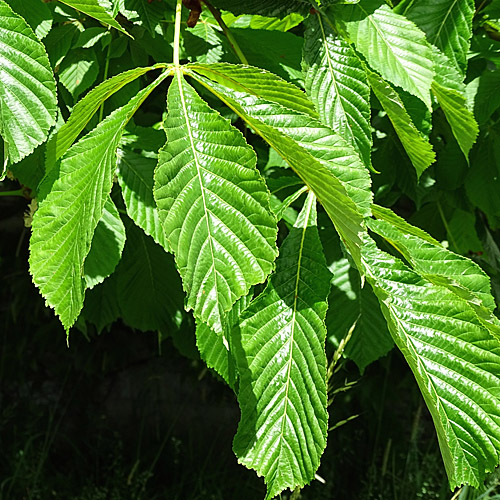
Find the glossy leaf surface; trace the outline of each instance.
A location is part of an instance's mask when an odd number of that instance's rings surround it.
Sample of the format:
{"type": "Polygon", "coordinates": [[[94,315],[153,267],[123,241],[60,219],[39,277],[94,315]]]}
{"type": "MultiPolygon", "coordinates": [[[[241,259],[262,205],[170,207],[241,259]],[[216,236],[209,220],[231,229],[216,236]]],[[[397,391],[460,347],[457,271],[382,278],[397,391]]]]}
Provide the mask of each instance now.
{"type": "Polygon", "coordinates": [[[429,42],[443,51],[453,62],[456,68],[463,73],[466,67],[466,59],[472,33],[472,20],[475,8],[473,0],[410,0],[399,5],[397,11],[416,23],[425,33],[429,42]]]}
{"type": "MultiPolygon", "coordinates": [[[[368,214],[370,209],[371,192],[366,189],[370,184],[369,175],[353,148],[335,133],[315,120],[303,114],[260,98],[257,92],[258,85],[253,86],[251,94],[238,91],[197,76],[207,87],[224,101],[239,115],[282,156],[315,194],[344,238],[351,252],[356,256],[361,239],[358,235],[364,231],[362,214],[368,214]]],[[[230,79],[219,73],[218,78],[223,82],[230,79]]],[[[232,82],[227,81],[230,88],[232,82]]]]}
{"type": "Polygon", "coordinates": [[[113,9],[109,0],[59,0],[63,3],[75,9],[96,19],[101,22],[114,28],[126,34],[128,34],[124,28],[112,17],[111,13],[113,9]]]}
{"type": "Polygon", "coordinates": [[[33,231],[30,243],[30,270],[34,281],[45,298],[48,305],[54,308],[62,323],[67,330],[74,324],[83,305],[85,282],[83,274],[83,266],[90,248],[95,229],[101,217],[107,197],[111,190],[116,158],[116,150],[124,127],[133,114],[147,96],[165,76],[160,76],[157,80],[143,90],[125,106],[116,110],[103,121],[91,132],[68,150],[57,167],[57,176],[49,192],[41,202],[33,220],[33,231]]]}
{"type": "Polygon", "coordinates": [[[308,483],[313,479],[326,443],[327,422],[326,401],[326,358],[324,346],[326,332],[324,323],[330,279],[316,227],[315,197],[310,193],[296,223],[281,248],[276,271],[265,290],[242,314],[240,325],[233,332],[231,343],[237,362],[240,379],[238,398],[242,413],[241,419],[233,447],[241,463],[256,470],[258,474],[264,476],[268,489],[267,498],[272,498],[286,488],[294,488],[308,483]]]}
{"type": "Polygon", "coordinates": [[[433,419],[451,488],[466,483],[477,487],[484,480],[486,473],[494,469],[500,457],[500,342],[483,327],[469,301],[459,297],[447,288],[431,283],[409,269],[399,260],[377,249],[372,242],[367,241],[363,249],[363,258],[367,278],[379,299],[384,314],[395,342],[404,355],[413,372],[433,419]]]}
{"type": "Polygon", "coordinates": [[[112,77],[98,85],[82,98],[76,105],[67,121],[47,143],[47,164],[52,165],[62,156],[73,143],[78,136],[104,101],[124,86],[153,68],[135,68],[112,77]]]}
{"type": "Polygon", "coordinates": [[[331,28],[319,14],[310,17],[305,34],[305,41],[303,59],[303,67],[305,75],[305,85],[307,93],[313,101],[323,123],[330,127],[355,146],[366,166],[371,166],[370,154],[371,150],[370,93],[364,69],[356,54],[344,40],[336,36],[331,28]]]}
{"type": "Polygon", "coordinates": [[[362,53],[372,68],[376,70],[386,79],[410,93],[418,97],[431,109],[430,89],[434,76],[434,71],[431,48],[425,38],[425,34],[405,17],[398,14],[385,4],[380,6],[380,2],[373,0],[363,0],[352,6],[344,6],[339,12],[340,18],[337,22],[345,21],[347,31],[357,50],[362,53]]]}
{"type": "Polygon", "coordinates": [[[204,102],[180,75],[176,75],[168,93],[168,114],[164,125],[167,135],[167,143],[160,153],[158,166],[155,176],[155,196],[166,236],[174,253],[187,295],[187,308],[194,310],[195,316],[219,333],[223,330],[222,319],[225,314],[240,297],[246,294],[252,285],[263,282],[271,271],[276,254],[275,240],[277,231],[276,222],[269,209],[269,194],[257,170],[255,153],[245,142],[241,133],[204,102]]]}

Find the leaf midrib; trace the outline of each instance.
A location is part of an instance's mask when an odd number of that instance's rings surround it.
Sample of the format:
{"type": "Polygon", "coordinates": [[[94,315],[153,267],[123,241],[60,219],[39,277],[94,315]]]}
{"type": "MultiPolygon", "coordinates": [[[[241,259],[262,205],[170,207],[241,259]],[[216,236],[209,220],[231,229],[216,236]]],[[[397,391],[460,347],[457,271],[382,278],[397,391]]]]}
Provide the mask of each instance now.
{"type": "Polygon", "coordinates": [[[441,37],[440,36],[441,31],[446,23],[448,18],[448,17],[455,6],[458,2],[458,0],[454,0],[453,4],[450,6],[445,15],[442,22],[441,22],[438,30],[435,35],[433,40],[432,41],[433,44],[436,45],[436,40],[441,37]]]}
{"type": "Polygon", "coordinates": [[[217,313],[220,317],[220,306],[218,294],[217,275],[217,271],[215,265],[215,258],[213,245],[212,241],[213,237],[209,219],[209,213],[206,202],[204,188],[201,176],[201,171],[202,167],[199,162],[198,155],[194,142],[191,126],[188,119],[188,112],[185,100],[184,90],[182,86],[183,78],[180,67],[176,67],[176,74],[180,98],[188,136],[190,143],[194,161],[196,168],[201,194],[207,229],[210,252],[212,263],[212,271],[214,275],[214,285],[216,293],[217,313]]]}
{"type": "Polygon", "coordinates": [[[354,133],[352,129],[351,125],[347,117],[348,113],[347,113],[345,108],[341,97],[341,93],[339,89],[337,80],[334,73],[332,62],[329,51],[329,47],[327,41],[326,34],[324,28],[322,19],[320,14],[318,14],[318,20],[322,35],[324,50],[325,48],[325,54],[328,64],[330,74],[334,85],[336,90],[336,93],[338,97],[338,101],[342,109],[345,120],[345,124],[349,130],[351,137],[355,138],[354,137],[354,133]]]}
{"type": "Polygon", "coordinates": [[[296,321],[298,294],[301,270],[301,264],[305,238],[305,235],[309,224],[308,224],[312,207],[315,201],[315,196],[309,196],[306,201],[307,207],[304,217],[304,226],[302,232],[298,256],[296,278],[294,292],[294,299],[292,317],[292,329],[290,339],[290,353],[288,361],[288,365],[286,386],[284,398],[285,398],[280,434],[279,457],[281,454],[281,449],[283,444],[288,402],[288,395],[290,384],[294,342],[294,337],[296,321]]]}

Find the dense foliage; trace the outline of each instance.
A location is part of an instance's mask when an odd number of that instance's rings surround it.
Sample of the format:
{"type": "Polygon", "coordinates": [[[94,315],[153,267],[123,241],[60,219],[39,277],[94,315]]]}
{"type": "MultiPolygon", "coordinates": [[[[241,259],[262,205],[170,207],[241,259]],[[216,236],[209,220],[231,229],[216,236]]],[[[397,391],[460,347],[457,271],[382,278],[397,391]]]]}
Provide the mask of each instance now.
{"type": "Polygon", "coordinates": [[[21,194],[30,200],[26,223],[31,226],[29,268],[33,281],[64,327],[69,341],[80,332],[107,330],[119,317],[132,328],[169,335],[182,352],[187,333],[194,325],[199,355],[236,393],[242,414],[233,446],[238,461],[265,478],[268,499],[287,489],[298,490],[315,479],[329,432],[328,407],[333,400],[333,379],[341,356],[354,361],[361,371],[397,346],[410,367],[433,420],[450,487],[467,484],[477,488],[500,461],[500,324],[495,311],[500,292],[499,207],[500,123],[500,9],[495,2],[464,0],[404,0],[392,3],[379,0],[236,0],[190,1],[107,0],[0,0],[0,124],[4,185],[17,178],[20,190],[0,192],[1,196],[21,194]]]}

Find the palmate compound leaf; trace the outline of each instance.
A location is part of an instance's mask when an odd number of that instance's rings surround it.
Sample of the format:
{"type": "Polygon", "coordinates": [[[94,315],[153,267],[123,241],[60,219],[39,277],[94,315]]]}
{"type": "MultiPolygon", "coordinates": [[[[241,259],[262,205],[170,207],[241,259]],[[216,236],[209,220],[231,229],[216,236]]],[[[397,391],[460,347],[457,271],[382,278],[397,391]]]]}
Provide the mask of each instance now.
{"type": "Polygon", "coordinates": [[[56,167],[57,175],[51,188],[42,201],[33,219],[30,247],[30,269],[34,283],[38,286],[48,305],[53,308],[67,331],[73,325],[82,308],[86,283],[83,270],[84,262],[89,252],[95,229],[102,215],[104,206],[112,186],[112,179],[116,162],[116,151],[124,127],[136,110],[153,89],[168,75],[164,72],[151,84],[140,92],[126,105],[114,111],[93,130],[69,149],[56,167]]]}
{"type": "Polygon", "coordinates": [[[357,49],[366,59],[371,67],[378,71],[382,77],[419,98],[431,109],[430,89],[434,76],[434,67],[431,48],[425,38],[425,34],[412,22],[395,12],[388,6],[377,0],[362,0],[354,5],[336,7],[332,18],[343,30],[343,22],[351,40],[357,49]]]}
{"type": "Polygon", "coordinates": [[[166,250],[169,251],[168,243],[161,224],[156,203],[153,196],[154,172],[157,162],[155,158],[147,157],[125,149],[118,151],[117,177],[120,185],[127,212],[130,218],[160,245],[166,250]]]}
{"type": "Polygon", "coordinates": [[[466,66],[467,58],[472,32],[472,21],[475,9],[474,0],[410,0],[399,3],[396,11],[411,20],[425,32],[428,41],[444,52],[450,59],[458,70],[464,73],[466,66]]]}
{"type": "Polygon", "coordinates": [[[386,81],[373,71],[367,69],[366,74],[372,90],[386,112],[398,136],[416,171],[418,177],[435,161],[435,155],[432,146],[428,140],[419,131],[415,126],[406,110],[402,101],[398,94],[386,81]]]}
{"type": "MultiPolygon", "coordinates": [[[[191,66],[185,70],[217,96],[231,108],[265,140],[290,165],[309,188],[313,191],[333,222],[355,260],[357,260],[361,243],[360,235],[365,230],[363,216],[369,215],[372,196],[370,189],[370,180],[368,172],[351,146],[339,136],[311,116],[297,110],[297,106],[291,103],[289,107],[282,106],[269,90],[266,73],[261,83],[258,74],[261,70],[253,68],[224,65],[210,65],[208,69],[204,65],[191,66]]],[[[288,87],[290,95],[297,91],[296,87],[276,78],[276,85],[282,88],[285,93],[288,87]]]]}
{"type": "Polygon", "coordinates": [[[431,283],[404,265],[401,261],[378,249],[368,237],[362,250],[362,263],[366,277],[378,298],[392,336],[411,368],[429,409],[436,428],[440,447],[451,488],[466,483],[478,488],[487,473],[498,465],[500,456],[500,342],[482,325],[469,301],[460,297],[446,287],[431,283]]]}
{"type": "Polygon", "coordinates": [[[320,14],[310,16],[304,36],[303,67],[306,92],[314,103],[322,122],[334,130],[355,147],[367,167],[371,166],[370,156],[372,143],[370,117],[370,91],[364,69],[358,57],[347,43],[336,35],[320,14]]]}
{"type": "Polygon", "coordinates": [[[269,208],[269,194],[256,166],[256,155],[238,130],[205,103],[177,71],[169,88],[167,100],[168,113],[164,125],[167,136],[167,143],[160,153],[155,178],[155,197],[166,236],[173,251],[187,297],[186,308],[194,310],[195,316],[219,333],[223,331],[222,321],[226,313],[241,296],[246,295],[252,285],[263,282],[271,271],[277,252],[275,244],[277,232],[276,221],[269,208]]]}
{"type": "Polygon", "coordinates": [[[56,86],[45,49],[23,18],[13,12],[7,3],[0,0],[0,134],[4,140],[4,146],[11,162],[16,163],[29,154],[46,139],[50,128],[54,125],[57,105],[56,86]]]}
{"type": "Polygon", "coordinates": [[[280,249],[280,255],[276,263],[276,270],[263,293],[242,313],[239,324],[231,334],[231,348],[236,360],[240,381],[238,397],[242,415],[233,446],[239,461],[264,476],[268,489],[266,498],[270,499],[286,488],[302,487],[313,479],[326,444],[327,420],[326,354],[324,345],[326,332],[324,321],[331,276],[327,269],[316,225],[316,197],[310,193],[296,222],[280,249]]]}

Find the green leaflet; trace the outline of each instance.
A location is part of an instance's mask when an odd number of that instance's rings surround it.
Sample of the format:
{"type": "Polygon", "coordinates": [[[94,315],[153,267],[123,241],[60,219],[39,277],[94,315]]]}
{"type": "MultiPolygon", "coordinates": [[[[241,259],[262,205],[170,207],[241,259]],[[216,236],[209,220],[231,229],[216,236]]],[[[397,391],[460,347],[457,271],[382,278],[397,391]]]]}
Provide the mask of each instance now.
{"type": "Polygon", "coordinates": [[[465,94],[465,87],[462,76],[452,64],[448,58],[442,54],[436,49],[434,49],[434,54],[436,66],[436,76],[432,86],[432,91],[442,109],[451,128],[453,134],[466,158],[479,133],[479,128],[472,112],[468,109],[465,94]]]}
{"type": "Polygon", "coordinates": [[[146,0],[115,0],[118,6],[119,11],[130,21],[145,28],[154,37],[159,24],[165,13],[166,7],[166,2],[149,2],[146,0]]]}
{"type": "Polygon", "coordinates": [[[425,34],[410,21],[392,10],[386,5],[379,6],[380,2],[376,0],[362,0],[357,5],[337,7],[334,16],[334,21],[340,25],[344,22],[349,36],[356,48],[367,60],[370,65],[381,74],[383,78],[421,99],[431,111],[430,89],[434,76],[434,68],[431,49],[425,38],[425,34]]]}
{"type": "Polygon", "coordinates": [[[45,140],[51,127],[55,124],[56,104],[56,86],[45,49],[23,18],[13,12],[7,3],[0,0],[0,134],[4,140],[5,154],[15,164],[30,153],[45,140]]]}
{"type": "Polygon", "coordinates": [[[303,66],[306,92],[314,103],[322,122],[337,132],[355,147],[367,167],[371,166],[370,156],[372,143],[370,117],[370,92],[364,69],[358,57],[346,42],[336,36],[331,28],[324,21],[320,14],[309,17],[306,31],[303,58],[303,66]]]}
{"type": "Polygon", "coordinates": [[[167,253],[139,228],[129,221],[127,225],[127,240],[121,261],[115,272],[118,300],[120,315],[129,326],[144,331],[151,331],[163,330],[167,333],[171,333],[176,327],[176,318],[181,315],[184,307],[184,295],[179,276],[176,269],[172,255],[167,253]]]}
{"type": "Polygon", "coordinates": [[[202,359],[204,360],[208,367],[214,369],[226,382],[234,391],[236,387],[236,377],[235,364],[229,343],[231,329],[237,326],[241,314],[249,305],[253,295],[252,290],[250,293],[240,298],[226,315],[223,321],[225,328],[223,335],[218,334],[206,324],[201,322],[197,322],[196,333],[196,343],[202,359]]]}
{"type": "Polygon", "coordinates": [[[167,135],[167,143],[161,151],[155,177],[155,196],[166,235],[175,256],[187,295],[186,309],[193,309],[195,316],[219,333],[223,331],[222,321],[225,314],[240,297],[247,294],[251,285],[264,282],[271,270],[277,253],[275,243],[277,231],[276,221],[269,208],[269,194],[256,166],[256,154],[246,143],[241,133],[202,100],[180,75],[176,74],[169,88],[167,101],[168,113],[164,125],[167,135]]]}
{"type": "Polygon", "coordinates": [[[120,185],[127,212],[130,218],[160,245],[167,251],[169,251],[168,243],[162,227],[153,194],[154,172],[157,162],[155,158],[149,158],[127,150],[118,150],[118,156],[117,173],[118,181],[120,185]]]}
{"type": "Polygon", "coordinates": [[[242,314],[239,327],[233,330],[230,344],[235,357],[240,377],[238,399],[242,413],[233,448],[241,463],[256,470],[259,475],[263,475],[268,487],[266,499],[272,498],[285,489],[305,485],[313,479],[326,444],[327,418],[326,356],[324,346],[326,332],[324,323],[330,279],[316,226],[315,197],[311,192],[295,225],[281,247],[276,270],[265,290],[242,314]]]}
{"type": "Polygon", "coordinates": [[[182,33],[184,49],[190,56],[190,60],[202,63],[217,63],[231,50],[229,44],[222,33],[213,26],[207,22],[198,22],[194,28],[188,28],[182,33]]]}
{"type": "Polygon", "coordinates": [[[382,215],[385,220],[369,221],[368,225],[370,229],[380,235],[399,251],[412,266],[414,271],[433,284],[446,288],[455,294],[459,298],[467,302],[470,308],[476,312],[479,322],[495,336],[500,340],[500,322],[494,315],[495,303],[491,295],[490,280],[481,268],[471,260],[447,250],[438,244],[434,244],[412,233],[411,229],[405,232],[404,227],[410,225],[388,210],[382,211],[378,210],[378,216],[382,215]],[[392,224],[395,219],[396,223],[392,224]]]}
{"type": "Polygon", "coordinates": [[[201,82],[238,114],[282,156],[315,194],[329,215],[355,259],[359,253],[360,235],[365,229],[362,213],[367,216],[370,212],[371,196],[369,174],[360,161],[353,148],[330,129],[304,114],[262,99],[259,94],[255,95],[258,85],[251,87],[252,94],[231,90],[232,78],[218,74],[218,79],[223,82],[227,81],[229,88],[190,72],[194,78],[201,82]]]}
{"type": "Polygon", "coordinates": [[[363,264],[366,276],[378,297],[395,343],[400,348],[413,372],[433,419],[451,488],[466,483],[478,488],[487,473],[497,466],[500,454],[500,344],[481,324],[469,303],[444,287],[432,284],[410,270],[397,259],[377,249],[372,240],[367,240],[363,248],[363,264]]]}
{"type": "Polygon", "coordinates": [[[329,269],[333,273],[332,286],[328,302],[329,306],[326,321],[328,340],[338,346],[341,340],[347,337],[352,328],[351,336],[344,349],[344,355],[355,362],[362,374],[367,366],[387,353],[394,345],[385,320],[380,310],[377,298],[369,286],[361,286],[361,279],[358,271],[350,265],[348,259],[342,258],[329,265],[329,269]]]}
{"type": "Polygon", "coordinates": [[[75,322],[83,305],[85,286],[83,266],[90,249],[93,236],[112,186],[112,178],[116,162],[116,150],[124,127],[139,106],[149,94],[168,74],[164,73],[142,91],[125,106],[116,110],[87,135],[69,149],[53,172],[54,182],[49,193],[45,196],[33,218],[33,229],[30,245],[30,271],[36,284],[45,298],[47,305],[54,308],[67,332],[75,322]]]}
{"type": "Polygon", "coordinates": [[[248,28],[264,30],[270,30],[287,31],[301,23],[305,18],[301,15],[296,13],[292,13],[282,18],[277,18],[255,15],[242,15],[237,17],[230,13],[224,13],[222,17],[227,26],[231,28],[248,28]]]}
{"type": "Polygon", "coordinates": [[[64,154],[81,132],[104,101],[124,86],[155,67],[146,67],[144,68],[136,68],[116,75],[103,82],[93,89],[80,100],[74,108],[68,120],[47,143],[46,161],[48,169],[64,154]]]}
{"type": "Polygon", "coordinates": [[[466,158],[468,158],[469,152],[476,140],[479,132],[479,128],[472,112],[466,106],[466,97],[455,90],[444,87],[434,81],[432,85],[432,90],[438,101],[451,127],[453,134],[466,158]]]}
{"type": "Polygon", "coordinates": [[[194,71],[198,74],[205,76],[211,80],[237,92],[243,92],[283,106],[288,109],[296,111],[308,115],[313,118],[317,118],[319,116],[313,105],[304,92],[294,85],[271,73],[259,68],[223,63],[217,64],[191,64],[186,66],[186,69],[194,71]]]}
{"type": "Polygon", "coordinates": [[[397,92],[385,81],[377,74],[367,69],[367,74],[368,80],[374,93],[379,100],[391,121],[400,140],[415,168],[418,177],[435,161],[435,155],[431,145],[428,140],[423,137],[414,125],[403,104],[397,92]]]}
{"type": "Polygon", "coordinates": [[[472,20],[475,8],[473,0],[407,0],[398,5],[396,11],[404,15],[422,29],[426,34],[428,41],[444,52],[462,74],[466,72],[467,58],[472,32],[472,20]]]}
{"type": "Polygon", "coordinates": [[[101,22],[114,28],[128,35],[127,31],[110,15],[113,9],[109,0],[58,0],[69,6],[96,19],[101,22]]]}
{"type": "Polygon", "coordinates": [[[64,59],[61,64],[59,72],[59,82],[68,90],[75,100],[84,92],[93,85],[99,73],[99,64],[95,53],[93,49],[86,50],[82,49],[78,50],[74,49],[64,59]]]}
{"type": "Polygon", "coordinates": [[[95,229],[90,250],[85,260],[84,269],[86,285],[87,289],[91,289],[103,281],[107,277],[112,274],[121,258],[126,239],[125,228],[115,205],[109,196],[104,205],[102,216],[95,229]]]}

